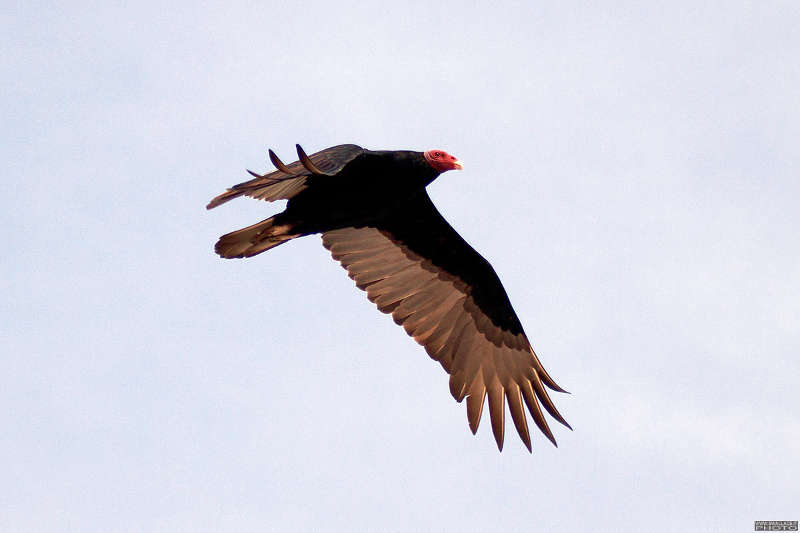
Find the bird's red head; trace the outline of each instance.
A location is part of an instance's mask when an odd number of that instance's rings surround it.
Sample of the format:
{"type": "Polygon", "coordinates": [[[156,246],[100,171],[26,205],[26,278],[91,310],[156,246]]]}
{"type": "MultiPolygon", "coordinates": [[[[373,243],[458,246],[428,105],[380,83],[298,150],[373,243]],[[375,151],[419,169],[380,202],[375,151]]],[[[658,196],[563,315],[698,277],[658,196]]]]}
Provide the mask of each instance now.
{"type": "Polygon", "coordinates": [[[450,170],[459,170],[463,169],[462,163],[455,157],[441,150],[429,150],[424,152],[424,156],[428,163],[435,169],[440,172],[444,172],[450,170]]]}

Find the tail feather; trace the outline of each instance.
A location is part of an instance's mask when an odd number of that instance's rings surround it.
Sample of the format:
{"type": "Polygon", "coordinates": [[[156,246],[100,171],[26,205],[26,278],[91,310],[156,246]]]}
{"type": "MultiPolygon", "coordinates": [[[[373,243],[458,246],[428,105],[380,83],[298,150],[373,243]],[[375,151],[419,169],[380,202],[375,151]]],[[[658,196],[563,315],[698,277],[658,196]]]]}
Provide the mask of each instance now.
{"type": "Polygon", "coordinates": [[[275,224],[275,216],[253,225],[221,236],[215,246],[216,253],[225,258],[236,258],[251,257],[302,235],[298,233],[292,233],[290,225],[275,224]]]}

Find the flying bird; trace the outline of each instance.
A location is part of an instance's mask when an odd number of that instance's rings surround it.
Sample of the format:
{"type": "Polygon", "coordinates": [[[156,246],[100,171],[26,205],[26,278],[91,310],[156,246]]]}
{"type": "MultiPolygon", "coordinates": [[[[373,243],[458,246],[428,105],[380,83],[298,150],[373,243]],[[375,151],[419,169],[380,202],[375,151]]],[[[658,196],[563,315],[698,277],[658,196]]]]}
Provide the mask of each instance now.
{"type": "Polygon", "coordinates": [[[269,201],[288,200],[285,211],[248,227],[221,236],[215,246],[216,253],[225,258],[241,258],[254,256],[298,237],[321,233],[323,244],[380,311],[387,313],[449,373],[450,392],[459,403],[466,398],[468,424],[474,434],[477,430],[487,395],[492,430],[499,450],[503,449],[506,400],[516,429],[529,452],[532,445],[523,402],[537,426],[555,446],[556,441],[540,406],[559,422],[572,429],[553,404],[546,388],[565,393],[544,369],[530,343],[502,285],[492,266],[457,233],[436,209],[425,188],[443,172],[463,169],[460,160],[442,150],[414,151],[372,151],[347,143],[309,155],[297,144],[298,161],[285,165],[271,149],[268,154],[277,171],[260,175],[248,170],[254,179],[230,187],[207,205],[208,210],[241,196],[269,201]]]}

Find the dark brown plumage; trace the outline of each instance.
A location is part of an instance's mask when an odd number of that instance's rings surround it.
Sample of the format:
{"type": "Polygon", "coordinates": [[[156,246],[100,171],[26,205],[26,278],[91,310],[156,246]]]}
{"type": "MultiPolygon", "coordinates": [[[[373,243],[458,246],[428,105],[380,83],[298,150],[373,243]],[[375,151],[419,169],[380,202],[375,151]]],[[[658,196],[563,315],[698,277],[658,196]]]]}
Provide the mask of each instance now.
{"type": "Polygon", "coordinates": [[[325,246],[382,312],[389,313],[450,375],[450,391],[459,403],[466,397],[469,428],[476,433],[487,395],[493,432],[499,449],[503,446],[505,405],[506,399],[516,429],[529,451],[531,444],[523,402],[541,431],[556,444],[540,404],[559,422],[570,427],[554,406],[545,388],[563,392],[541,365],[528,340],[501,283],[490,264],[467,243],[438,212],[424,189],[443,171],[461,168],[460,162],[445,152],[369,151],[354,145],[339,145],[308,156],[298,147],[299,161],[286,165],[270,150],[270,158],[278,170],[245,182],[234,186],[208,203],[209,209],[242,195],[269,201],[288,199],[286,211],[249,227],[221,236],[215,247],[216,253],[227,258],[253,256],[291,239],[320,232],[325,246]]]}

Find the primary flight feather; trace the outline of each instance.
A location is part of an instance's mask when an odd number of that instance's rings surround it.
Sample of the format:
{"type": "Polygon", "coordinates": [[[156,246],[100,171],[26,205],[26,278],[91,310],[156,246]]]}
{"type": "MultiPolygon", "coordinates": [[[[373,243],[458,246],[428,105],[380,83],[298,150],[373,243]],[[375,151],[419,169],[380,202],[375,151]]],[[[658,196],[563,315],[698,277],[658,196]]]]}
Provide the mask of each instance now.
{"type": "Polygon", "coordinates": [[[564,392],[546,372],[533,350],[493,268],[442,217],[427,194],[426,187],[443,172],[463,168],[459,160],[441,150],[415,151],[371,151],[355,145],[338,145],[308,156],[297,144],[298,161],[286,165],[270,149],[269,156],[278,171],[261,175],[249,171],[255,178],[229,188],[206,205],[209,210],[241,195],[269,201],[288,199],[285,211],[251,226],[221,236],[214,249],[223,258],[251,257],[297,237],[320,233],[324,245],[378,309],[389,314],[450,374],[450,391],[458,402],[466,398],[469,427],[475,434],[487,396],[493,433],[499,449],[503,447],[506,400],[516,430],[529,451],[532,447],[523,403],[539,428],[555,445],[555,440],[540,406],[565,426],[569,426],[554,405],[546,389],[564,392]]]}

